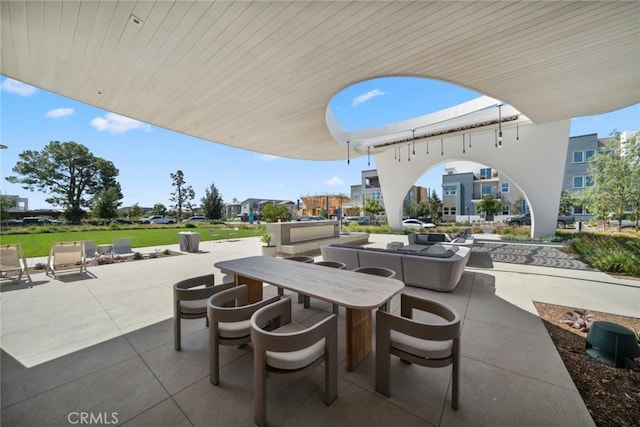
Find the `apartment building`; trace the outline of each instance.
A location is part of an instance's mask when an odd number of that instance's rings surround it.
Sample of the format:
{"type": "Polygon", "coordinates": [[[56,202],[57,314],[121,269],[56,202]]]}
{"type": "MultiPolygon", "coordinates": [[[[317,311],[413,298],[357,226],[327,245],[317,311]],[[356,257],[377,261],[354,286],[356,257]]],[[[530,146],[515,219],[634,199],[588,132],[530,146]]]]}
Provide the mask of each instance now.
{"type": "Polygon", "coordinates": [[[484,219],[484,213],[480,213],[477,208],[477,203],[486,197],[501,200],[502,210],[495,218],[485,218],[489,220],[498,220],[503,217],[513,215],[516,206],[520,207],[523,196],[520,190],[496,170],[490,167],[470,162],[457,162],[446,166],[442,181],[442,221],[454,221],[465,220],[461,217],[478,219],[479,216],[484,219]]]}
{"type": "MultiPolygon", "coordinates": [[[[351,185],[350,203],[343,206],[352,210],[358,208],[362,209],[367,199],[372,199],[377,200],[381,207],[384,208],[384,200],[382,194],[378,173],[376,169],[361,171],[361,185],[351,185]]],[[[413,185],[409,190],[405,196],[403,204],[403,215],[408,215],[410,203],[419,203],[428,198],[429,192],[427,188],[413,185]]]]}

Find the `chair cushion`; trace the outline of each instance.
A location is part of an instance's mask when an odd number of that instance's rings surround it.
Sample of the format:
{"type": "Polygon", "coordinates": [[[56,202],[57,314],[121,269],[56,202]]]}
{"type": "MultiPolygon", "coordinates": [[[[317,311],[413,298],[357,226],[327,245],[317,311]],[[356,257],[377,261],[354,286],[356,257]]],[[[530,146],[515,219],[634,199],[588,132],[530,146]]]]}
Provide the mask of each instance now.
{"type": "Polygon", "coordinates": [[[219,336],[222,338],[240,338],[245,337],[250,335],[250,319],[234,322],[218,322],[218,326],[219,336]]]}
{"type": "Polygon", "coordinates": [[[391,347],[410,354],[427,359],[443,359],[452,355],[452,341],[434,341],[419,339],[394,330],[392,330],[390,335],[391,343],[391,347]]]}
{"type": "MultiPolygon", "coordinates": [[[[325,343],[323,339],[304,349],[290,352],[280,352],[266,351],[266,362],[268,366],[279,369],[288,370],[294,370],[306,367],[324,355],[325,343]]],[[[302,326],[295,323],[290,323],[274,330],[273,333],[293,333],[302,331],[306,329],[302,326]]]]}
{"type": "Polygon", "coordinates": [[[200,299],[198,300],[180,300],[181,312],[185,314],[206,314],[207,310],[207,299],[200,299]]]}

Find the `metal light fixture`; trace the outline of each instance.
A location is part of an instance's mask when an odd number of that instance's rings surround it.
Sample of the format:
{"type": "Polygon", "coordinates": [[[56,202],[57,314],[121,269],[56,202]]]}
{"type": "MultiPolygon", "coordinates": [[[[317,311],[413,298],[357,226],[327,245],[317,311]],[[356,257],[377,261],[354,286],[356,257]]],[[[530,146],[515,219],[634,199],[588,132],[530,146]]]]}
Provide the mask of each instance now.
{"type": "Polygon", "coordinates": [[[501,147],[502,147],[502,137],[501,118],[501,112],[502,104],[498,104],[499,113],[498,132],[498,146],[501,147]]]}
{"type": "Polygon", "coordinates": [[[412,154],[415,158],[415,129],[412,129],[412,154]]]}
{"type": "Polygon", "coordinates": [[[350,141],[346,141],[347,147],[347,164],[350,164],[350,141]]]}
{"type": "Polygon", "coordinates": [[[426,154],[429,155],[429,141],[427,141],[426,144],[426,154]]]}
{"type": "Polygon", "coordinates": [[[494,130],[494,147],[497,148],[498,146],[497,134],[497,130],[494,130]]]}
{"type": "Polygon", "coordinates": [[[471,143],[471,139],[472,135],[470,132],[469,139],[469,148],[473,147],[472,146],[471,143]]]}
{"type": "Polygon", "coordinates": [[[367,156],[368,166],[370,166],[370,160],[371,146],[368,146],[367,149],[367,156]]]}
{"type": "Polygon", "coordinates": [[[516,141],[519,142],[519,124],[517,124],[516,127],[516,141]]]}
{"type": "Polygon", "coordinates": [[[462,149],[463,147],[462,153],[464,154],[466,153],[465,146],[465,135],[463,132],[462,137],[462,149]]]}
{"type": "Polygon", "coordinates": [[[441,156],[443,156],[443,138],[441,138],[441,156]]]}
{"type": "Polygon", "coordinates": [[[412,161],[411,160],[410,149],[410,145],[407,145],[407,154],[408,162],[412,161]]]}

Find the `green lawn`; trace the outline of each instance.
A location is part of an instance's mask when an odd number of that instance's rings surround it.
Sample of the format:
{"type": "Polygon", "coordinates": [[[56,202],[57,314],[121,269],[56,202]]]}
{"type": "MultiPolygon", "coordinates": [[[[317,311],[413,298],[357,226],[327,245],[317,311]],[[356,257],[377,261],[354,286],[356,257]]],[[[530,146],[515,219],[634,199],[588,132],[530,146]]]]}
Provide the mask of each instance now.
{"type": "Polygon", "coordinates": [[[83,240],[94,240],[96,244],[110,244],[114,238],[127,237],[132,238],[132,248],[178,244],[178,233],[183,231],[200,233],[200,241],[204,241],[258,236],[263,232],[260,227],[250,228],[244,228],[240,227],[236,230],[231,226],[201,226],[194,228],[174,227],[176,228],[148,226],[142,228],[134,227],[130,228],[110,229],[104,227],[92,229],[87,227],[76,229],[72,227],[63,227],[66,231],[56,231],[55,227],[42,227],[41,229],[19,234],[1,234],[0,239],[0,244],[21,243],[26,257],[48,256],[52,242],[63,242],[83,240]]]}

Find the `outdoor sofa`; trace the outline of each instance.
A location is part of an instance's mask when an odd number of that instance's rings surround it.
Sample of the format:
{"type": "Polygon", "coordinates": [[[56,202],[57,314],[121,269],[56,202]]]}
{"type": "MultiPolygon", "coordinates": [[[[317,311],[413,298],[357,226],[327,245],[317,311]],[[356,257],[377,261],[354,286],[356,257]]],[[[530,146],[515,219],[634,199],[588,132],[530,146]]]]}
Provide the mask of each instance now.
{"type": "Polygon", "coordinates": [[[384,249],[336,244],[321,247],[322,258],[326,261],[336,261],[344,263],[349,270],[364,266],[387,267],[396,273],[395,278],[402,281],[407,285],[441,291],[452,291],[457,285],[463,273],[470,256],[471,249],[467,247],[437,244],[422,247],[421,250],[411,250],[403,248],[395,249],[384,249]]]}

